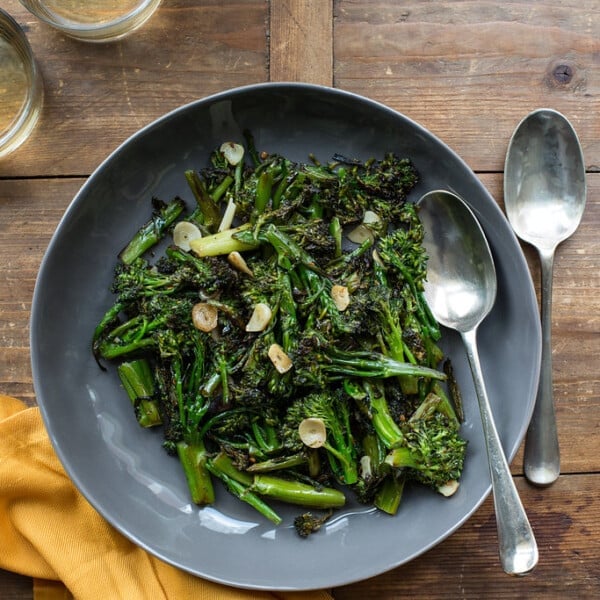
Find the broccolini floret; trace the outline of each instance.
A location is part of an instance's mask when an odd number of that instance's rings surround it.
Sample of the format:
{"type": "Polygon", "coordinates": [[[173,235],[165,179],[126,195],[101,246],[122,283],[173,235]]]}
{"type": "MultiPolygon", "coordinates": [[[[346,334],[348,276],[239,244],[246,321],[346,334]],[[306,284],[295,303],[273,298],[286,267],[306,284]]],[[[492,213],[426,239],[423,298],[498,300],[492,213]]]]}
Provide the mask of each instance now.
{"type": "Polygon", "coordinates": [[[300,450],[302,446],[299,430],[301,423],[306,419],[318,419],[323,422],[326,432],[326,437],[322,442],[322,446],[326,452],[332,470],[339,482],[349,485],[354,484],[358,477],[357,454],[351,426],[350,409],[348,403],[343,400],[341,391],[331,392],[316,392],[297,399],[288,407],[283,420],[282,437],[284,445],[293,450],[300,450]]]}
{"type": "Polygon", "coordinates": [[[385,460],[392,467],[405,470],[407,477],[440,491],[447,485],[458,481],[462,472],[465,457],[466,443],[459,435],[459,424],[454,414],[445,409],[445,400],[431,392],[409,419],[401,425],[402,439],[389,453],[385,460]]]}

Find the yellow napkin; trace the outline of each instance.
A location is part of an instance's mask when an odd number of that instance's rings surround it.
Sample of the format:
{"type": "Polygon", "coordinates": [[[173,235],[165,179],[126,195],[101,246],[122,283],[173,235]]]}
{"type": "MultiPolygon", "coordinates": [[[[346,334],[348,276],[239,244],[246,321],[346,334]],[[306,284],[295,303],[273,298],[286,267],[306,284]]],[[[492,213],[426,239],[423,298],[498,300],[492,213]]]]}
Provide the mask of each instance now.
{"type": "Polygon", "coordinates": [[[0,568],[34,577],[34,597],[38,600],[76,599],[81,600],[161,600],[252,600],[330,600],[331,596],[326,591],[278,593],[238,590],[197,578],[164,563],[127,540],[101,517],[76,489],[67,476],[53,450],[37,408],[27,408],[20,400],[0,395],[0,568]]]}

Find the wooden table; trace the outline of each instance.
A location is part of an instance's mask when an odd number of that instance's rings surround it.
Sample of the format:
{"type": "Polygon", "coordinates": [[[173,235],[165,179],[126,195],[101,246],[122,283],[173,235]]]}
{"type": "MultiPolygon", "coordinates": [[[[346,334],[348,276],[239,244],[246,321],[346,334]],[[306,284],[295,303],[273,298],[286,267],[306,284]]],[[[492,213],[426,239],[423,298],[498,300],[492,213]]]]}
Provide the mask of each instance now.
{"type": "MultiPolygon", "coordinates": [[[[336,600],[463,597],[600,598],[600,331],[600,7],[597,0],[533,0],[520,2],[355,0],[167,0],[143,29],[124,41],[108,45],[88,45],[65,38],[30,16],[16,0],[4,0],[3,5],[27,31],[45,79],[45,104],[41,122],[26,145],[0,163],[0,390],[34,404],[28,341],[28,321],[35,278],[48,241],[72,197],[103,158],[131,134],[169,110],[200,97],[243,84],[282,80],[306,81],[346,89],[376,99],[418,121],[441,138],[465,159],[501,204],[504,157],[510,135],[521,118],[536,107],[551,107],[567,115],[581,138],[588,174],[588,199],[583,221],[576,234],[559,248],[555,270],[553,329],[554,387],[562,457],[562,476],[548,489],[534,488],[523,479],[521,451],[511,466],[539,544],[540,562],[533,574],[517,579],[504,575],[498,561],[495,521],[491,499],[452,537],[409,564],[373,579],[334,590],[336,600]]],[[[32,597],[30,580],[0,570],[0,598],[25,600],[32,597]]],[[[539,267],[533,251],[524,248],[538,289],[539,267]]]]}

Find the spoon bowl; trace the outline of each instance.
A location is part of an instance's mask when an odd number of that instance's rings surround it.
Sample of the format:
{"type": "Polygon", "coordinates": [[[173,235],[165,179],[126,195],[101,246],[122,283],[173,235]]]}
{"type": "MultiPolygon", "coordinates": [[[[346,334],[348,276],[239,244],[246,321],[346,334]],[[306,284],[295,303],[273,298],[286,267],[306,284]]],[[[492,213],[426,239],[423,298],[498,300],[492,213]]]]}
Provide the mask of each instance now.
{"type": "Polygon", "coordinates": [[[478,400],[490,471],[497,523],[500,557],[503,568],[508,574],[521,575],[530,572],[538,562],[538,548],[532,530],[512,478],[491,411],[478,354],[476,336],[478,327],[492,309],[496,298],[497,280],[493,257],[483,230],[473,213],[461,198],[449,192],[438,190],[424,195],[418,202],[419,214],[425,231],[423,243],[428,256],[427,279],[424,290],[429,307],[438,322],[459,332],[465,346],[478,400]]]}
{"type": "Polygon", "coordinates": [[[519,238],[535,246],[552,249],[573,234],[579,225],[585,208],[586,184],[583,154],[576,134],[568,120],[559,112],[549,109],[539,109],[526,116],[518,125],[510,141],[506,159],[504,188],[506,213],[513,229],[519,238]]]}
{"type": "Polygon", "coordinates": [[[471,211],[457,196],[443,191],[436,191],[425,195],[419,201],[420,217],[425,229],[425,245],[429,258],[425,290],[427,299],[439,323],[460,332],[465,332],[477,326],[491,310],[496,299],[497,285],[496,271],[487,240],[471,211]]]}
{"type": "Polygon", "coordinates": [[[541,296],[542,360],[537,398],[525,442],[524,467],[525,475],[532,483],[543,486],[553,483],[560,475],[560,455],[553,398],[551,344],[551,313],[553,266],[556,247],[575,232],[582,218],[586,197],[585,169],[582,151],[576,134],[568,120],[562,114],[550,109],[539,109],[526,116],[518,125],[510,141],[505,164],[504,192],[506,214],[517,236],[538,250],[541,267],[541,296]]]}

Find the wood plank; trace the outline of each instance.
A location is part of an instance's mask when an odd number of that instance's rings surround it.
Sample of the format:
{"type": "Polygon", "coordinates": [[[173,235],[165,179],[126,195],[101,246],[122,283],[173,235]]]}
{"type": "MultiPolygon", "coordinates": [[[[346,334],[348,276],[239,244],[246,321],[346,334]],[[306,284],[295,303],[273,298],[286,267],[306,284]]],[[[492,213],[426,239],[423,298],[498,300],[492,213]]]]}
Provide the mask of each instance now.
{"type": "Polygon", "coordinates": [[[423,124],[460,154],[477,171],[501,171],[508,142],[516,124],[530,111],[543,106],[558,109],[569,118],[580,135],[588,170],[600,169],[600,4],[595,0],[496,2],[477,1],[399,2],[392,0],[336,0],[334,7],[334,85],[379,100],[423,124]]]}
{"type": "MultiPolygon", "coordinates": [[[[555,261],[553,295],[553,369],[554,397],[561,454],[561,472],[566,473],[597,472],[600,463],[596,457],[597,436],[597,425],[600,421],[600,381],[596,375],[600,369],[600,271],[597,266],[600,262],[600,246],[597,233],[600,227],[600,174],[588,174],[588,199],[581,225],[572,237],[558,247],[555,261]]],[[[535,252],[526,244],[522,243],[539,299],[540,283],[539,261],[535,252]]],[[[479,176],[495,199],[503,198],[501,174],[484,174],[479,176]]],[[[522,448],[512,463],[512,471],[522,473],[522,448]]]]}
{"type": "Polygon", "coordinates": [[[108,44],[86,44],[70,39],[37,20],[16,0],[6,0],[6,8],[25,29],[41,68],[45,86],[45,102],[40,122],[29,140],[19,150],[0,162],[0,176],[88,175],[106,156],[133,133],[167,112],[189,102],[226,89],[265,80],[268,76],[266,30],[268,4],[262,0],[238,0],[224,3],[220,0],[180,0],[164,3],[143,27],[122,41],[108,44]]]}
{"type": "Polygon", "coordinates": [[[33,598],[33,583],[31,578],[20,575],[0,569],[0,595],[3,600],[29,600],[33,598]]]}
{"type": "Polygon", "coordinates": [[[554,599],[599,597],[600,591],[600,505],[592,500],[597,494],[597,475],[563,476],[549,488],[541,489],[528,485],[522,478],[517,478],[516,483],[536,536],[540,554],[539,564],[535,570],[523,578],[509,577],[500,568],[497,550],[497,535],[492,501],[489,497],[471,519],[458,531],[438,546],[411,562],[380,576],[349,586],[336,589],[334,595],[336,600],[395,600],[400,597],[432,600],[450,598],[494,599],[535,598],[554,599]]]}
{"type": "Polygon", "coordinates": [[[270,81],[296,81],[331,86],[333,81],[333,33],[332,26],[333,0],[279,0],[270,4],[270,81]]]}
{"type": "Polygon", "coordinates": [[[0,345],[2,352],[0,363],[0,388],[3,393],[15,396],[32,405],[35,401],[31,372],[29,346],[29,317],[34,286],[41,261],[55,229],[71,200],[85,180],[81,179],[0,180],[0,246],[2,250],[2,268],[0,272],[0,314],[4,315],[0,323],[0,345]]]}

